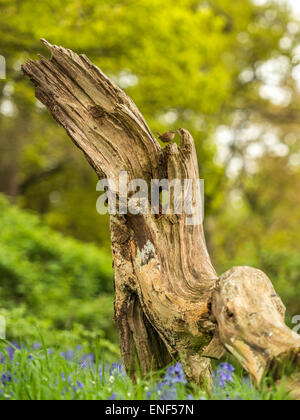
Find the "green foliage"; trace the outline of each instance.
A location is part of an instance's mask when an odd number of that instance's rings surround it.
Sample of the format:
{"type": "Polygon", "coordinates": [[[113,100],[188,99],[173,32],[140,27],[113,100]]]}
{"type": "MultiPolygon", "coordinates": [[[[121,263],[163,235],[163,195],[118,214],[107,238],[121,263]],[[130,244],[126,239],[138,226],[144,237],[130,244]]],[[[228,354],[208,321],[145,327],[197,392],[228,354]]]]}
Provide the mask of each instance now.
{"type": "Polygon", "coordinates": [[[262,270],[269,276],[287,308],[288,323],[294,315],[300,314],[299,286],[300,272],[299,254],[300,250],[300,216],[299,212],[300,198],[297,192],[300,181],[298,168],[291,168],[286,157],[278,157],[267,155],[261,159],[258,171],[250,178],[245,179],[239,188],[235,187],[234,192],[223,205],[222,210],[215,220],[214,231],[212,238],[212,247],[217,250],[217,260],[218,272],[222,273],[233,266],[242,265],[254,266],[262,270]]]}
{"type": "MultiPolygon", "coordinates": [[[[84,319],[80,319],[80,316],[74,316],[80,321],[76,322],[69,322],[67,313],[64,314],[65,318],[60,322],[63,329],[57,329],[55,313],[50,313],[47,318],[41,318],[31,314],[24,306],[18,306],[13,309],[7,310],[0,308],[0,315],[6,319],[7,335],[13,342],[21,343],[31,347],[40,342],[42,335],[46,341],[49,348],[55,349],[59,348],[64,349],[69,349],[76,348],[79,342],[82,350],[86,353],[92,352],[99,355],[104,360],[111,363],[117,358],[119,358],[119,347],[111,323],[111,300],[109,307],[107,301],[107,306],[101,309],[102,301],[100,300],[94,302],[89,309],[89,317],[95,320],[90,329],[85,324],[84,319]]],[[[79,306],[83,304],[87,308],[89,302],[82,302],[77,302],[77,310],[79,306]]]]}
{"type": "MultiPolygon", "coordinates": [[[[65,238],[42,224],[38,217],[10,205],[4,197],[0,195],[0,222],[1,226],[0,237],[0,308],[11,310],[21,306],[26,309],[26,314],[42,320],[49,328],[70,329],[76,324],[80,324],[84,328],[97,331],[104,330],[108,337],[115,339],[112,308],[113,304],[113,280],[111,262],[111,257],[107,252],[100,250],[93,245],[83,244],[76,240],[69,238],[65,238]]],[[[10,334],[18,335],[13,327],[10,334]]]]}
{"type": "Polygon", "coordinates": [[[268,7],[258,7],[250,0],[245,0],[241,3],[230,0],[199,1],[191,0],[172,1],[146,0],[87,0],[68,0],[64,2],[45,0],[38,4],[32,0],[12,1],[0,0],[0,25],[1,53],[6,57],[8,78],[0,90],[0,101],[11,104],[11,112],[0,116],[1,135],[4,152],[0,156],[0,190],[19,197],[20,204],[43,214],[51,226],[67,234],[71,234],[80,239],[108,245],[108,228],[107,219],[98,219],[95,211],[96,194],[95,190],[96,180],[81,155],[51,119],[46,111],[37,105],[31,84],[20,74],[20,64],[30,57],[35,59],[38,52],[47,54],[38,39],[47,38],[50,42],[63,45],[85,54],[120,85],[135,101],[152,129],[162,131],[183,126],[191,131],[196,140],[200,166],[200,177],[207,179],[206,198],[206,214],[212,214],[219,208],[226,184],[224,169],[213,160],[216,150],[213,138],[216,125],[227,122],[233,111],[245,106],[244,99],[250,97],[252,101],[258,97],[257,90],[238,82],[238,76],[245,69],[272,56],[285,30],[286,14],[274,6],[275,18],[266,19],[268,7]],[[60,163],[64,164],[54,174],[51,170],[60,163]]]}
{"type": "Polygon", "coordinates": [[[288,400],[289,396],[284,387],[284,383],[277,387],[272,380],[265,378],[260,391],[255,388],[240,367],[232,376],[232,381],[227,381],[225,390],[218,387],[209,392],[193,384],[187,383],[182,375],[180,366],[179,373],[175,374],[169,369],[158,372],[151,372],[147,378],[138,377],[135,384],[131,381],[120,364],[108,365],[101,357],[101,353],[96,354],[95,363],[83,365],[84,349],[66,352],[61,349],[48,350],[45,343],[37,350],[26,348],[19,349],[6,342],[1,342],[0,347],[0,400],[106,400],[110,399],[127,400],[155,400],[162,399],[185,400],[288,400]]]}

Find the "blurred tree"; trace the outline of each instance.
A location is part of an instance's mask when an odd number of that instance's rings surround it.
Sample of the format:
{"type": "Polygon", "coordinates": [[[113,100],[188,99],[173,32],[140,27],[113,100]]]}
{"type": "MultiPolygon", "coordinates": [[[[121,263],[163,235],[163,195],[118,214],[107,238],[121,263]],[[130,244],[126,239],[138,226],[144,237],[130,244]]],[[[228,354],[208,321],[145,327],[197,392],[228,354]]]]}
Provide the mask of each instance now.
{"type": "MultiPolygon", "coordinates": [[[[207,224],[211,233],[211,242],[220,272],[233,265],[254,265],[261,268],[273,278],[277,288],[288,307],[289,316],[300,313],[300,303],[298,294],[300,277],[299,256],[300,249],[299,200],[297,190],[300,180],[300,147],[299,124],[300,94],[300,68],[299,61],[300,25],[297,17],[289,16],[277,46],[271,51],[269,59],[261,60],[255,58],[250,66],[244,68],[236,80],[238,93],[234,98],[232,114],[227,123],[218,127],[215,135],[220,146],[217,160],[225,166],[229,180],[223,202],[219,209],[207,224]]],[[[281,30],[278,22],[281,18],[280,12],[271,6],[271,2],[264,2],[268,9],[263,17],[258,17],[249,25],[249,33],[258,34],[260,25],[271,25],[274,32],[279,34],[281,30]]],[[[263,43],[260,48],[266,48],[263,43]]]]}
{"type": "Polygon", "coordinates": [[[211,138],[217,125],[226,121],[235,109],[240,109],[242,100],[247,104],[251,98],[254,104],[257,91],[237,82],[239,74],[246,68],[250,68],[272,56],[286,28],[286,14],[274,6],[275,19],[266,19],[271,8],[255,6],[250,0],[239,3],[228,0],[203,1],[183,0],[175,3],[169,0],[162,3],[158,0],[96,1],[68,0],[64,2],[46,0],[38,3],[31,0],[0,0],[0,43],[1,53],[6,57],[8,78],[2,85],[0,101],[1,149],[1,189],[24,205],[43,213],[51,225],[85,240],[105,241],[105,229],[95,211],[95,178],[88,167],[65,139],[65,135],[49,118],[46,112],[32,97],[32,91],[20,73],[20,63],[42,51],[38,39],[42,37],[48,38],[52,43],[61,44],[86,54],[130,94],[143,112],[152,129],[164,130],[175,127],[184,126],[191,131],[197,141],[202,177],[206,179],[206,210],[209,215],[220,206],[225,181],[223,168],[214,162],[215,146],[211,138]],[[85,216],[78,219],[78,212],[85,216]]]}
{"type": "Polygon", "coordinates": [[[108,221],[96,214],[96,179],[91,169],[73,148],[62,129],[52,122],[47,112],[33,97],[32,88],[20,73],[20,65],[29,57],[43,52],[38,39],[42,37],[85,54],[132,96],[153,130],[163,131],[183,126],[191,131],[197,143],[201,177],[205,179],[206,209],[209,245],[220,271],[234,264],[252,264],[262,267],[282,289],[281,294],[292,302],[292,311],[300,310],[295,297],[300,271],[297,261],[300,228],[298,218],[299,201],[294,190],[300,181],[299,92],[299,23],[293,20],[286,9],[271,1],[194,0],[166,1],[152,0],[68,0],[64,1],[0,0],[0,53],[6,57],[8,79],[0,82],[0,190],[8,194],[21,205],[39,211],[51,226],[83,240],[109,244],[108,221]]]}
{"type": "Polygon", "coordinates": [[[245,177],[242,189],[232,187],[228,199],[218,217],[210,221],[213,225],[212,245],[217,251],[216,255],[220,271],[226,270],[233,265],[241,265],[245,264],[258,267],[267,273],[274,281],[278,292],[282,297],[288,308],[288,315],[293,316],[300,313],[299,288],[300,270],[299,247],[300,227],[300,197],[298,193],[300,185],[300,170],[290,166],[288,157],[282,157],[266,154],[259,160],[257,172],[250,177],[245,177]]]}

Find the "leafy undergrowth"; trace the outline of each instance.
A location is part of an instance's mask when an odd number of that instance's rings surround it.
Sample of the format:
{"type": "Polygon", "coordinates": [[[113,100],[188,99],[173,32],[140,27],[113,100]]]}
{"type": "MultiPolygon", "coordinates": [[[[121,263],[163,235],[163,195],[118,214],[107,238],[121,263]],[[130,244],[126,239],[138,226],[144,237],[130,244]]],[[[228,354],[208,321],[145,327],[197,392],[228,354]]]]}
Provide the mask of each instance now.
{"type": "Polygon", "coordinates": [[[180,363],[176,363],[163,371],[154,373],[145,379],[138,378],[134,385],[125,372],[122,364],[116,363],[109,365],[102,363],[100,359],[93,354],[85,354],[81,348],[64,352],[48,348],[44,345],[37,343],[31,348],[24,348],[5,342],[1,342],[0,347],[0,400],[231,400],[284,400],[289,398],[280,387],[276,387],[266,380],[260,392],[253,386],[248,378],[244,376],[243,371],[228,363],[223,363],[215,367],[213,375],[214,384],[211,393],[187,382],[180,363]]]}
{"type": "Polygon", "coordinates": [[[84,332],[92,332],[101,330],[101,339],[117,343],[117,334],[113,318],[113,275],[111,253],[92,244],[84,243],[56,232],[45,225],[40,217],[10,204],[7,198],[0,194],[0,316],[4,316],[9,327],[10,339],[19,342],[19,335],[29,340],[33,339],[36,332],[33,326],[38,320],[49,345],[59,342],[66,337],[66,333],[75,327],[78,342],[86,341],[90,343],[94,337],[88,337],[84,332]]]}

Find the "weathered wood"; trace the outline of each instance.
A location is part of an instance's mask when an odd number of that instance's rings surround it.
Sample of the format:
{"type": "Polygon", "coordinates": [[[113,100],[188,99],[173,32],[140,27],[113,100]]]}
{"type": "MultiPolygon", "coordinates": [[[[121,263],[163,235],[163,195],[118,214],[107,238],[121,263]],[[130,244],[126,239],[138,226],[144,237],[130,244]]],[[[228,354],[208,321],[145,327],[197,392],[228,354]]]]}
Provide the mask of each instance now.
{"type": "Polygon", "coordinates": [[[300,336],[289,329],[285,324],[285,308],[268,277],[262,271],[249,267],[235,267],[221,276],[216,285],[213,298],[213,313],[217,321],[220,339],[230,353],[234,355],[259,384],[264,375],[272,372],[274,378],[279,379],[282,374],[280,368],[283,362],[288,360],[300,367],[300,336]]]}
{"type": "MultiPolygon", "coordinates": [[[[180,358],[184,364],[187,375],[196,382],[210,381],[210,357],[220,358],[226,349],[236,356],[259,384],[263,374],[282,353],[290,352],[298,354],[299,341],[283,323],[284,308],[267,277],[259,271],[246,268],[237,268],[218,279],[208,254],[202,225],[186,225],[186,214],[179,215],[172,213],[161,217],[154,214],[138,215],[127,214],[111,216],[111,229],[112,249],[115,272],[115,319],[120,332],[121,351],[128,371],[134,376],[138,358],[142,373],[147,373],[152,368],[161,368],[170,362],[171,358],[180,358]]],[[[199,178],[197,157],[193,138],[185,129],[179,129],[181,145],[173,143],[162,148],[154,137],[141,114],[130,98],[85,57],[63,48],[54,46],[43,40],[51,54],[51,59],[40,57],[39,61],[28,61],[23,67],[24,73],[29,76],[35,85],[37,98],[48,107],[55,119],[64,127],[76,146],[80,148],[100,178],[110,178],[117,182],[120,171],[127,171],[130,180],[140,178],[145,180],[150,188],[152,179],[189,179],[195,182],[199,178]]],[[[116,191],[118,201],[123,200],[118,185],[116,191]]],[[[193,191],[192,202],[196,199],[193,191]]]]}

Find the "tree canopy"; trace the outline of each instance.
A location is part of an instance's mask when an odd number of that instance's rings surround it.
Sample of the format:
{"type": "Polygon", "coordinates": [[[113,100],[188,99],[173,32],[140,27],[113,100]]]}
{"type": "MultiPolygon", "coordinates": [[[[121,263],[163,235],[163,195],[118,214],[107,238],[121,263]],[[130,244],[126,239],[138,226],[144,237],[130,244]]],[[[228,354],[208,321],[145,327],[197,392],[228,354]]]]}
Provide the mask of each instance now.
{"type": "Polygon", "coordinates": [[[299,72],[299,25],[282,6],[269,1],[260,6],[249,0],[238,2],[227,0],[180,0],[176,2],[152,0],[68,0],[64,1],[0,0],[0,52],[7,62],[7,79],[0,81],[0,189],[20,205],[41,213],[48,226],[80,239],[107,245],[109,241],[107,219],[96,214],[96,179],[90,168],[46,111],[34,98],[32,88],[20,71],[21,64],[38,53],[47,54],[39,41],[42,36],[52,43],[64,46],[85,54],[129,94],[145,116],[151,129],[161,131],[182,127],[190,130],[196,141],[200,167],[200,176],[205,179],[206,209],[206,224],[211,252],[217,266],[223,271],[234,264],[251,263],[261,267],[274,278],[274,282],[293,311],[300,310],[295,295],[300,269],[298,262],[300,223],[296,190],[300,177],[298,118],[300,103],[297,76],[299,72]]]}

